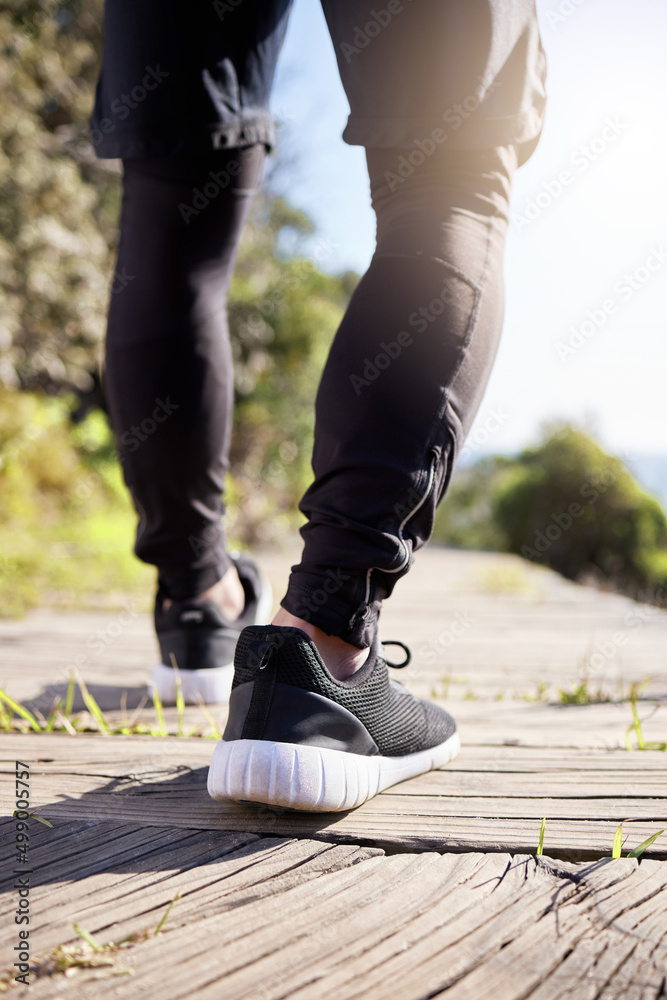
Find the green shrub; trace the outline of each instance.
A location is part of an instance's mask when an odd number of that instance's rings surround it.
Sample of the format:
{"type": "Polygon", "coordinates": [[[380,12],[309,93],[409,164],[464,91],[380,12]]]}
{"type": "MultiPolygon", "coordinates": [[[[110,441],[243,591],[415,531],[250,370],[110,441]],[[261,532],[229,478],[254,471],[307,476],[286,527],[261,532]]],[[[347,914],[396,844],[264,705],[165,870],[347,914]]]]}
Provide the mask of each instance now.
{"type": "Polygon", "coordinates": [[[75,397],[48,398],[39,394],[0,389],[0,616],[15,616],[40,603],[63,607],[119,607],[131,596],[143,610],[148,608],[153,591],[153,571],[141,565],[130,553],[136,519],[123,485],[106,420],[101,412],[92,413],[76,427],[70,419],[75,397]]]}
{"type": "Polygon", "coordinates": [[[513,461],[500,457],[488,457],[480,460],[473,465],[463,469],[456,469],[446,496],[437,510],[433,537],[434,541],[456,547],[494,551],[506,551],[506,536],[493,517],[493,499],[509,466],[513,470],[513,461]]]}
{"type": "Polygon", "coordinates": [[[667,583],[664,566],[667,555],[667,519],[658,501],[643,490],[618,458],[608,456],[587,434],[568,426],[554,428],[542,443],[523,451],[512,475],[503,481],[493,502],[493,518],[506,537],[507,550],[550,566],[570,579],[578,579],[588,573],[610,583],[619,590],[640,597],[649,597],[667,583]]]}
{"type": "Polygon", "coordinates": [[[637,598],[667,605],[667,518],[658,501],[640,487],[620,459],[611,456],[583,432],[566,424],[548,427],[540,444],[526,449],[516,458],[488,458],[454,475],[454,482],[437,515],[435,539],[450,544],[512,552],[550,567],[571,579],[591,578],[637,598]]]}
{"type": "MultiPolygon", "coordinates": [[[[81,412],[102,404],[100,364],[116,244],[120,186],[119,163],[96,160],[88,124],[101,52],[103,0],[6,0],[0,4],[0,276],[0,385],[6,388],[0,403],[0,458],[4,464],[0,498],[5,606],[26,603],[6,580],[22,578],[26,596],[45,588],[64,598],[76,574],[65,573],[66,559],[60,555],[47,574],[41,566],[49,561],[46,534],[74,547],[72,532],[103,531],[124,532],[123,551],[130,551],[135,518],[123,489],[103,414],[91,412],[82,426],[70,427],[70,410],[81,412]],[[73,393],[79,398],[47,399],[40,391],[53,395],[73,393]],[[93,429],[104,442],[88,448],[93,429]],[[41,559],[37,559],[37,537],[43,542],[41,559]]],[[[258,198],[242,244],[230,293],[230,328],[235,366],[235,423],[228,494],[228,531],[237,542],[267,541],[297,522],[296,504],[309,480],[314,394],[327,349],[357,276],[328,277],[302,255],[302,238],[312,233],[311,221],[280,199],[264,194],[258,198]],[[279,252],[289,246],[292,257],[279,252]]],[[[118,585],[128,582],[134,571],[117,550],[118,585]]],[[[101,566],[83,570],[93,593],[102,586],[101,566]]],[[[107,585],[113,587],[113,557],[109,559],[107,585]]]]}

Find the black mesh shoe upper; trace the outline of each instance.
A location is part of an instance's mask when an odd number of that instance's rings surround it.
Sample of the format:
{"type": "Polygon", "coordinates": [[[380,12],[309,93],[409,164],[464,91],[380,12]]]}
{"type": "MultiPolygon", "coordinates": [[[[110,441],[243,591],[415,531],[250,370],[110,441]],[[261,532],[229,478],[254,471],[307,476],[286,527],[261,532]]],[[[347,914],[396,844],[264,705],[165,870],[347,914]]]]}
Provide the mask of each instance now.
{"type": "Polygon", "coordinates": [[[232,663],[235,646],[242,628],[255,621],[262,590],[262,581],[254,561],[248,556],[234,554],[233,558],[245,593],[245,604],[243,612],[237,620],[230,622],[214,602],[194,599],[173,602],[167,610],[163,608],[161,591],[157,593],[154,615],[155,629],[160,647],[162,662],[167,666],[172,666],[174,658],[178,667],[183,670],[208,669],[232,663]]]}
{"type": "Polygon", "coordinates": [[[273,626],[252,626],[244,629],[237,644],[233,688],[259,679],[259,671],[265,671],[269,665],[278,683],[295,687],[321,695],[351,712],[365,727],[383,756],[402,756],[431,748],[445,742],[456,730],[454,720],[443,710],[434,704],[417,698],[395,681],[390,680],[386,663],[376,646],[371,650],[367,662],[353,675],[345,681],[338,681],[329,673],[310,638],[299,629],[273,626]]]}

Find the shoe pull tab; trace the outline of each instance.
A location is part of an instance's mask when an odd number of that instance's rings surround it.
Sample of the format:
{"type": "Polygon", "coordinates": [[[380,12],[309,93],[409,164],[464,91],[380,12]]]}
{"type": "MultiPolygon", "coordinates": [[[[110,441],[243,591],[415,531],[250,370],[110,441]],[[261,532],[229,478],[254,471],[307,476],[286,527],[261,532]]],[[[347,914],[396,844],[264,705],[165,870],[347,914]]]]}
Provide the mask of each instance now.
{"type": "Polygon", "coordinates": [[[256,640],[250,643],[246,654],[249,665],[259,670],[264,670],[268,664],[272,655],[275,645],[271,642],[256,640]]]}

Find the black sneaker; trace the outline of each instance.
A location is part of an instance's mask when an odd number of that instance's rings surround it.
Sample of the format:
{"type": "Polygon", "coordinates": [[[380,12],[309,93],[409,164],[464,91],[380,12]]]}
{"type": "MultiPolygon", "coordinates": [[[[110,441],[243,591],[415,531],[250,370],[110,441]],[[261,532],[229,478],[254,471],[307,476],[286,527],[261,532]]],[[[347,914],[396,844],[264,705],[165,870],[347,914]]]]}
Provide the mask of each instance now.
{"type": "Polygon", "coordinates": [[[269,583],[261,575],[255,563],[249,556],[231,553],[247,598],[243,612],[237,620],[230,622],[213,602],[205,600],[176,601],[165,611],[162,606],[162,594],[158,592],[155,607],[155,624],[162,660],[153,670],[151,684],[156,688],[163,704],[175,704],[178,676],[172,666],[175,661],[180,679],[183,697],[186,702],[220,703],[228,700],[234,675],[233,661],[236,643],[244,626],[267,621],[270,616],[272,604],[272,593],[269,583]]]}
{"type": "Polygon", "coordinates": [[[255,802],[308,811],[336,811],[354,808],[392,784],[445,764],[454,758],[461,747],[453,718],[435,704],[417,698],[389,676],[383,651],[376,641],[365,664],[346,681],[338,681],[329,673],[311,639],[300,628],[259,626],[246,628],[239,639],[235,656],[235,672],[226,729],[214,752],[208,775],[208,792],[214,799],[255,802]]]}

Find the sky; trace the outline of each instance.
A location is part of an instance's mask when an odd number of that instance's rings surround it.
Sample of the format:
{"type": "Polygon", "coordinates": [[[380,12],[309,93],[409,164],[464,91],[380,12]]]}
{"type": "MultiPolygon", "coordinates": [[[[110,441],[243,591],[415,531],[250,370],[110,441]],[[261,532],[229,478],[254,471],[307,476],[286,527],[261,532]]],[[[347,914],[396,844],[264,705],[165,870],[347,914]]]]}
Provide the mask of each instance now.
{"type": "MultiPolygon", "coordinates": [[[[511,223],[505,255],[506,307],[503,338],[489,386],[468,440],[468,454],[510,453],[536,440],[545,421],[565,418],[585,428],[615,455],[650,453],[667,456],[667,183],[667,2],[661,0],[547,0],[538,0],[538,14],[548,62],[548,108],[544,131],[536,153],[516,174],[511,205],[511,223]]],[[[345,145],[340,137],[349,112],[320,5],[314,0],[296,0],[276,79],[272,109],[281,126],[282,167],[276,177],[291,202],[306,210],[317,225],[317,238],[310,251],[327,271],[366,270],[373,250],[374,228],[363,149],[345,145]]]]}

